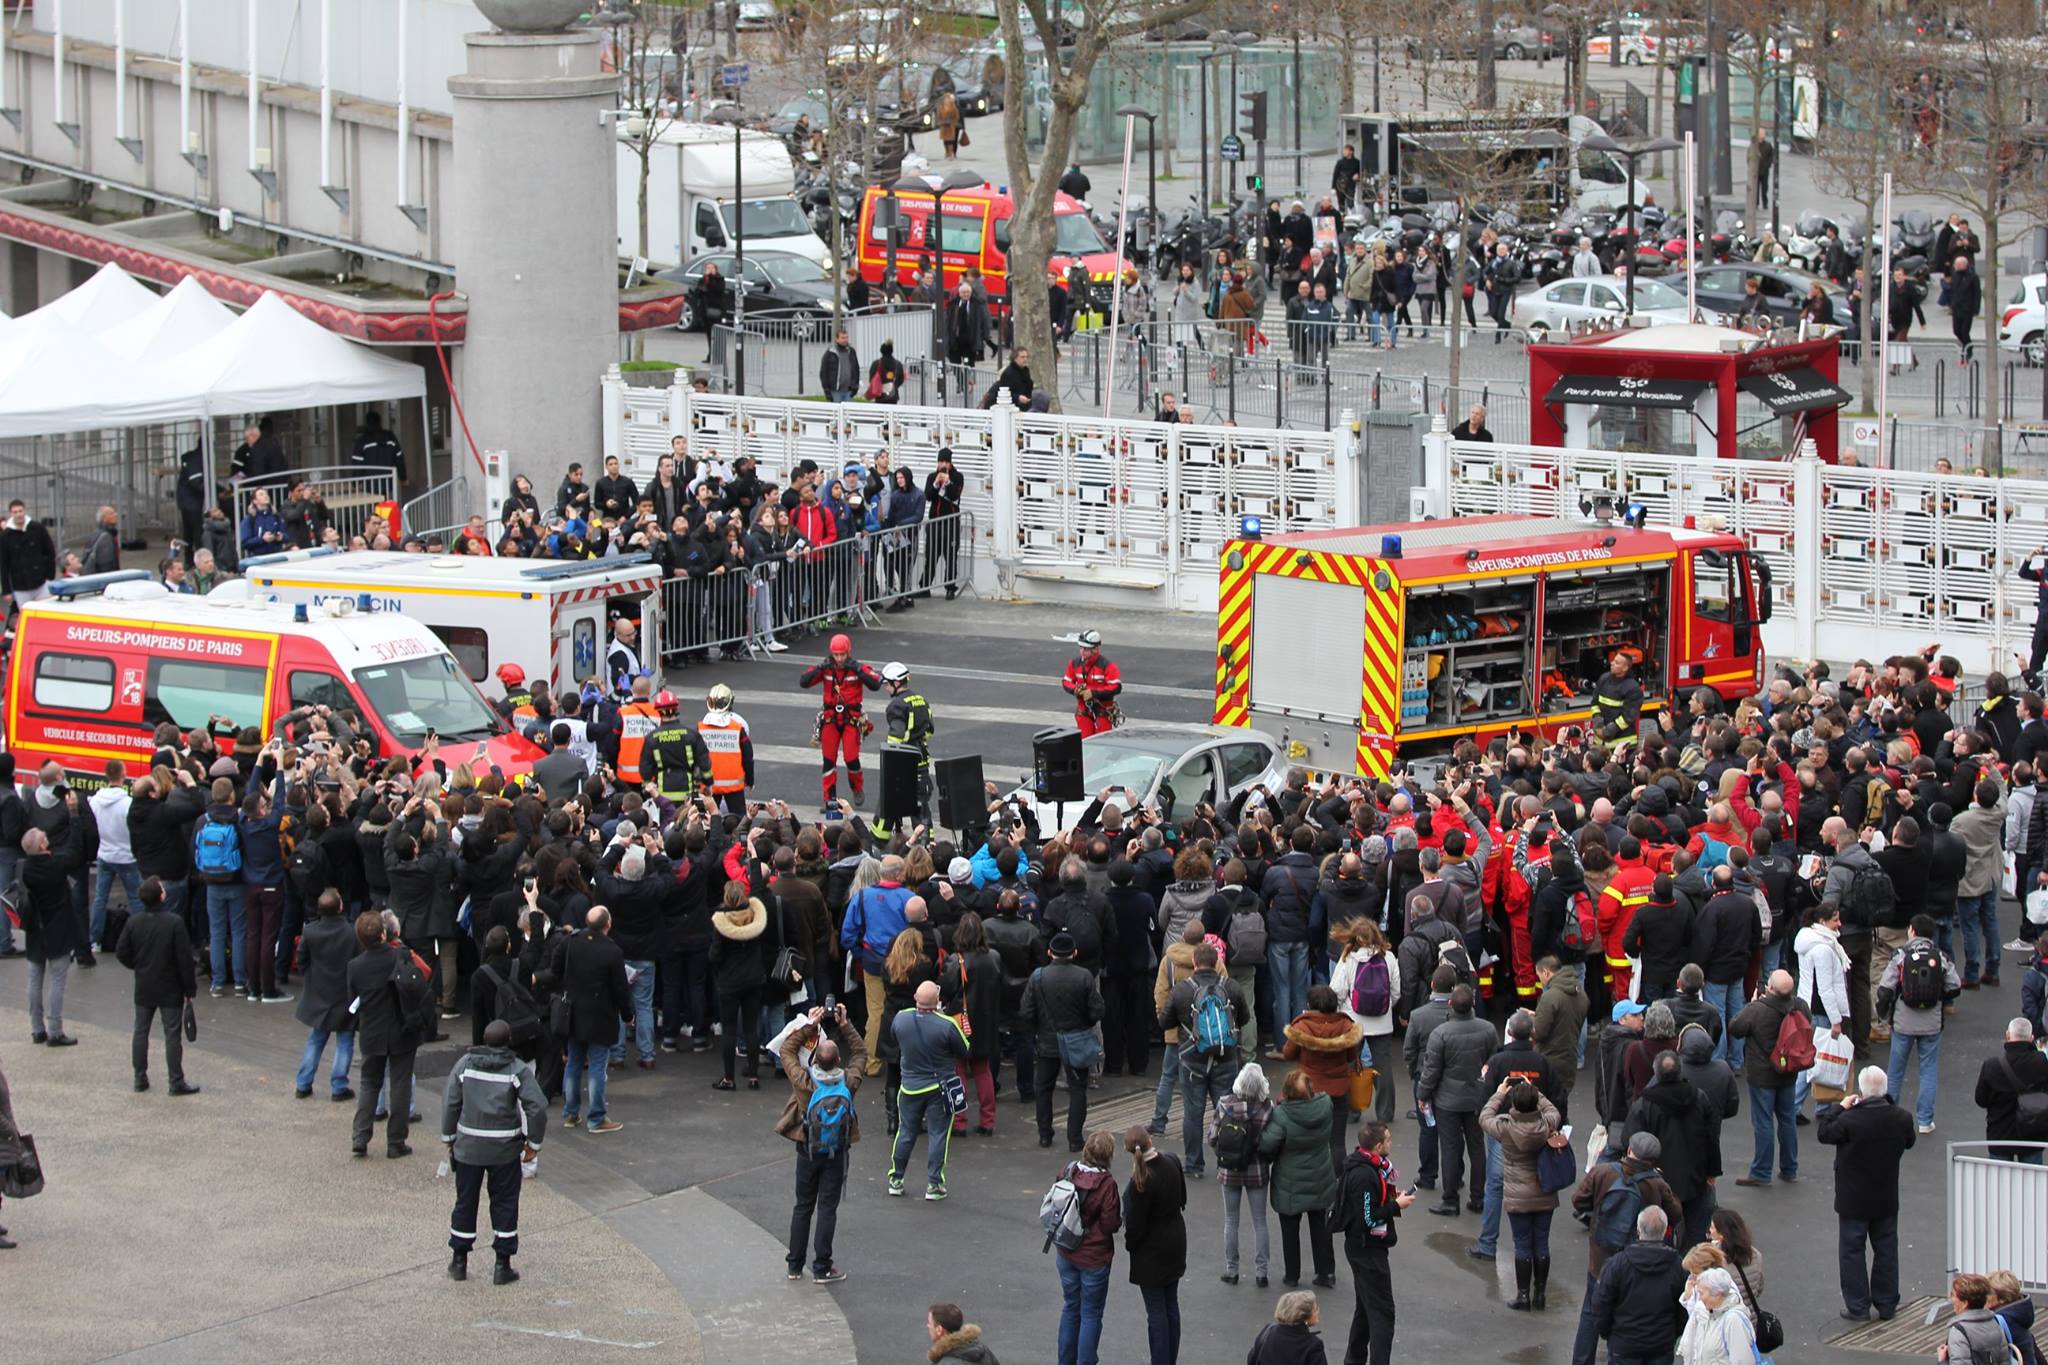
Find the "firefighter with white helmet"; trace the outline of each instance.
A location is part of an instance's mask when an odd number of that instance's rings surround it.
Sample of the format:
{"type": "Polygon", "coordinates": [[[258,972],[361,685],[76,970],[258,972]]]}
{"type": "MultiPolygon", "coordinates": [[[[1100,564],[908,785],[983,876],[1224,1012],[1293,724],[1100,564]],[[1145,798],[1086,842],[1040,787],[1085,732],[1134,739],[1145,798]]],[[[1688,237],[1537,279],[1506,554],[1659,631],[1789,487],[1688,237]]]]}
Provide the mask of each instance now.
{"type": "Polygon", "coordinates": [[[928,816],[931,796],[930,779],[931,740],[935,727],[929,702],[912,688],[910,670],[900,661],[891,661],[882,667],[880,675],[891,696],[886,711],[887,743],[916,748],[920,755],[918,766],[918,803],[921,816],[928,816]]]}
{"type": "Polygon", "coordinates": [[[843,754],[854,805],[864,805],[864,779],[859,760],[860,739],[874,727],[862,714],[863,692],[882,689],[882,679],[872,667],[854,660],[850,638],[842,633],[830,637],[827,657],[801,674],[800,687],[821,686],[822,694],[817,733],[821,751],[823,800],[829,804],[835,797],[839,756],[843,754]]]}
{"type": "Polygon", "coordinates": [[[1101,633],[1091,629],[1078,633],[1079,654],[1067,664],[1062,687],[1076,699],[1076,727],[1084,737],[1110,730],[1117,722],[1117,701],[1122,685],[1119,671],[1114,663],[1101,654],[1101,633]]]}
{"type": "Polygon", "coordinates": [[[745,720],[732,709],[733,695],[729,687],[722,683],[711,686],[706,698],[707,714],[698,722],[697,729],[708,758],[710,790],[729,813],[744,816],[747,789],[755,779],[753,751],[750,732],[745,720]]]}

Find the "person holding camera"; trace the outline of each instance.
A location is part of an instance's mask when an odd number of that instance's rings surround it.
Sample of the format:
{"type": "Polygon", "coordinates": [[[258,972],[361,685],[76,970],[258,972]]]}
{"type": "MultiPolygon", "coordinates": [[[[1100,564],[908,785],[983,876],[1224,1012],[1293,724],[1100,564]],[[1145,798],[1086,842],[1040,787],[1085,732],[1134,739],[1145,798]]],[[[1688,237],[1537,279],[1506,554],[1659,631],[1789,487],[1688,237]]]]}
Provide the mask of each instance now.
{"type": "Polygon", "coordinates": [[[844,1006],[830,1000],[827,1007],[811,1008],[804,1021],[784,1032],[777,1058],[792,1088],[774,1131],[794,1144],[796,1149],[796,1191],[788,1248],[788,1280],[802,1279],[806,1244],[812,1247],[812,1282],[822,1285],[836,1283],[847,1277],[834,1263],[833,1246],[838,1207],[844,1187],[850,1148],[860,1137],[854,1099],[865,1076],[866,1049],[858,1030],[848,1024],[844,1006]]]}

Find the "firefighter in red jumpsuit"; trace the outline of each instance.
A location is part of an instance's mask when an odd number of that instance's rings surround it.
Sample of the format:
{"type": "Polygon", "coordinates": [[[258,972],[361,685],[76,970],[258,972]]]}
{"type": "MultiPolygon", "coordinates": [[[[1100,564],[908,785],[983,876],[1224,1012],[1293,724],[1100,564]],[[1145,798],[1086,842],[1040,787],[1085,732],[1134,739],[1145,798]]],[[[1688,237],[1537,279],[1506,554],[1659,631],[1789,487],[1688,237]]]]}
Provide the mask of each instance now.
{"type": "Polygon", "coordinates": [[[1117,722],[1117,701],[1122,685],[1118,667],[1100,653],[1101,637],[1098,631],[1085,630],[1077,637],[1081,653],[1067,664],[1063,680],[1063,688],[1075,698],[1077,728],[1084,737],[1110,730],[1117,722]]]}
{"type": "Polygon", "coordinates": [[[818,735],[822,758],[822,790],[825,803],[835,799],[838,757],[843,753],[854,806],[864,805],[864,777],[859,760],[860,739],[872,727],[862,714],[863,690],[878,691],[883,686],[881,676],[871,667],[853,660],[850,640],[845,634],[836,634],[830,639],[828,657],[801,674],[800,685],[807,688],[819,685],[822,690],[818,735]]]}

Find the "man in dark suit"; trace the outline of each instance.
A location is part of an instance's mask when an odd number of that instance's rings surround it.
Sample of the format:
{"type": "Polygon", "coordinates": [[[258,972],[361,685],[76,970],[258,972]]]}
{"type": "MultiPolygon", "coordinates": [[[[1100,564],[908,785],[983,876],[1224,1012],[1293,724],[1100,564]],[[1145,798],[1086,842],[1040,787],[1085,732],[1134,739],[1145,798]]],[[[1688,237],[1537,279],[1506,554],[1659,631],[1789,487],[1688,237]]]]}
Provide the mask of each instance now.
{"type": "Polygon", "coordinates": [[[154,876],[141,883],[140,908],[126,923],[115,949],[117,961],[134,971],[135,1014],[132,1047],[135,1091],[147,1091],[150,1032],[160,1017],[165,1037],[165,1055],[170,1081],[169,1092],[173,1097],[198,1093],[201,1087],[188,1083],[183,1070],[183,1013],[188,1002],[196,996],[197,983],[191,938],[181,917],[165,911],[163,884],[154,876]]]}
{"type": "Polygon", "coordinates": [[[402,1002],[395,977],[400,966],[413,952],[401,942],[395,913],[388,910],[358,915],[353,929],[362,951],[347,965],[346,994],[357,1022],[357,1047],[362,1059],[362,1082],[352,1127],[352,1155],[365,1158],[374,1125],[380,1090],[389,1083],[387,1158],[396,1159],[412,1154],[406,1141],[413,1107],[413,1076],[417,1050],[424,1038],[419,1017],[402,1002]]]}
{"type": "Polygon", "coordinates": [[[609,910],[597,906],[589,910],[585,930],[563,940],[559,977],[569,1013],[562,1124],[575,1125],[584,1096],[586,1073],[588,1086],[587,1125],[592,1134],[617,1132],[623,1125],[608,1118],[606,1106],[607,1068],[611,1049],[623,1040],[623,1026],[633,1021],[633,1005],[623,949],[610,938],[612,922],[609,910]]]}
{"type": "Polygon", "coordinates": [[[1818,1140],[1836,1148],[1834,1206],[1838,1216],[1840,1281],[1845,1306],[1841,1316],[1852,1321],[1865,1321],[1874,1306],[1880,1319],[1891,1320],[1898,1305],[1898,1219],[1900,1158],[1917,1140],[1913,1115],[1887,1099],[1888,1079],[1882,1067],[1866,1067],[1857,1078],[1858,1093],[1847,1097],[1839,1107],[1823,1108],[1818,1120],[1818,1140]],[[1865,1260],[1866,1240],[1872,1253],[1868,1266],[1865,1260]]]}

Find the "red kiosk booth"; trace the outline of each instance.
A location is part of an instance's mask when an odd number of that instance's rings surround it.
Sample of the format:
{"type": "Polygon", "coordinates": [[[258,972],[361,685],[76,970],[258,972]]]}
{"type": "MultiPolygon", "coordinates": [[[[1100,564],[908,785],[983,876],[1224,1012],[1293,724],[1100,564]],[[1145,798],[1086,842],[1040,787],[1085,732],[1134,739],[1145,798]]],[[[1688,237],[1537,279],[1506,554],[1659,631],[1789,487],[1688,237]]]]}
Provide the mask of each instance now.
{"type": "Polygon", "coordinates": [[[1803,340],[1793,328],[1760,334],[1710,324],[1621,327],[1528,346],[1531,442],[1536,445],[1739,458],[1776,458],[1795,454],[1804,439],[1813,439],[1821,459],[1833,464],[1840,450],[1837,412],[1851,397],[1839,387],[1839,341],[1835,330],[1803,340]]]}

